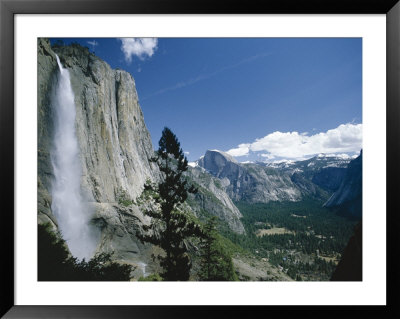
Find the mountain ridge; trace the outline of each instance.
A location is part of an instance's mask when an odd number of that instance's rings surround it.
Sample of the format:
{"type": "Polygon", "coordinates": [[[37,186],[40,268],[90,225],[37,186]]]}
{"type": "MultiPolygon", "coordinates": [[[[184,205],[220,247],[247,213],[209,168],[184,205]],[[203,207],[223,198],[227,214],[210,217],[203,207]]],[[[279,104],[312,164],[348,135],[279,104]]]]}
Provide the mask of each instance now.
{"type": "Polygon", "coordinates": [[[235,201],[245,200],[251,202],[262,202],[266,203],[270,201],[297,201],[306,196],[313,196],[322,199],[328,199],[332,193],[338,189],[343,178],[348,164],[350,163],[351,157],[326,155],[319,154],[309,159],[300,161],[285,161],[271,164],[263,162],[249,163],[240,163],[233,157],[223,151],[215,150],[207,150],[204,156],[197,161],[191,163],[191,167],[201,167],[214,176],[220,179],[230,197],[235,201]]]}

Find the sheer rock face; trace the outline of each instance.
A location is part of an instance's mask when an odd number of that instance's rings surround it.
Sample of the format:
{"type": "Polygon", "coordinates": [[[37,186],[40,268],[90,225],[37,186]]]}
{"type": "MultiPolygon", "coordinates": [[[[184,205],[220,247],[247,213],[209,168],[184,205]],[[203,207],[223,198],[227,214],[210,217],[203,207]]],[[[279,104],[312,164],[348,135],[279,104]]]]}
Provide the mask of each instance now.
{"type": "MultiPolygon", "coordinates": [[[[150,222],[134,204],[126,206],[120,203],[121,189],[125,192],[127,199],[134,200],[139,196],[147,179],[157,182],[161,177],[157,164],[149,161],[153,154],[153,148],[149,132],[146,127],[139,103],[134,80],[129,73],[121,70],[113,70],[109,65],[81,46],[77,45],[51,47],[48,39],[38,39],[38,219],[39,223],[51,222],[54,228],[57,229],[57,221],[51,211],[51,184],[54,176],[50,155],[53,144],[53,114],[51,96],[58,69],[56,54],[58,55],[63,66],[69,70],[72,88],[75,96],[76,118],[76,133],[80,149],[80,157],[82,169],[82,177],[81,184],[84,195],[93,213],[92,223],[102,232],[97,251],[114,252],[114,259],[135,264],[144,262],[149,264],[151,273],[150,253],[153,247],[141,244],[135,235],[136,231],[141,229],[140,224],[150,222]]],[[[244,232],[243,226],[239,220],[240,214],[227,195],[218,190],[216,197],[221,198],[215,210],[208,206],[212,213],[226,219],[233,231],[244,232]]],[[[201,201],[197,198],[194,203],[194,212],[201,201]]]]}
{"type": "Polygon", "coordinates": [[[317,185],[329,191],[336,191],[339,187],[344,177],[346,172],[346,168],[340,167],[326,167],[317,172],[312,178],[312,182],[317,185]]]}
{"type": "Polygon", "coordinates": [[[126,207],[118,201],[123,189],[130,199],[135,199],[141,192],[146,179],[157,180],[160,176],[157,166],[148,160],[153,154],[151,139],[144,122],[143,115],[139,105],[134,81],[129,73],[119,70],[112,70],[109,65],[92,54],[85,48],[78,46],[67,46],[51,48],[49,41],[45,39],[38,39],[38,223],[51,221],[56,228],[57,222],[51,211],[51,187],[53,172],[50,156],[53,140],[53,112],[51,102],[52,88],[58,69],[55,53],[59,56],[62,64],[69,70],[71,82],[75,97],[76,117],[76,133],[80,149],[82,176],[81,184],[84,195],[93,213],[92,223],[102,231],[97,251],[114,252],[114,259],[135,264],[136,262],[149,260],[148,247],[139,242],[135,234],[139,224],[149,221],[141,211],[132,205],[126,207]]]}
{"type": "Polygon", "coordinates": [[[55,50],[64,66],[68,68],[75,97],[76,111],[76,131],[80,146],[83,172],[83,185],[96,202],[117,202],[119,189],[125,190],[131,198],[135,198],[141,193],[143,185],[148,177],[153,180],[158,176],[157,167],[148,161],[153,154],[153,149],[149,133],[145,125],[142,112],[139,105],[134,81],[131,75],[124,71],[111,69],[109,65],[81,47],[65,46],[55,50]]]}
{"type": "Polygon", "coordinates": [[[55,76],[55,70],[57,70],[57,64],[56,57],[50,46],[49,42],[39,38],[38,43],[38,92],[37,99],[38,107],[37,111],[38,121],[38,222],[43,223],[50,222],[56,228],[58,223],[51,212],[51,197],[50,193],[51,181],[53,177],[53,171],[50,159],[50,151],[52,143],[53,127],[53,121],[51,107],[51,100],[52,86],[55,76]]]}
{"type": "Polygon", "coordinates": [[[346,173],[338,189],[329,199],[324,205],[329,208],[333,208],[337,210],[341,214],[346,216],[358,218],[362,216],[362,151],[359,156],[355,159],[350,162],[346,171],[346,173]]]}

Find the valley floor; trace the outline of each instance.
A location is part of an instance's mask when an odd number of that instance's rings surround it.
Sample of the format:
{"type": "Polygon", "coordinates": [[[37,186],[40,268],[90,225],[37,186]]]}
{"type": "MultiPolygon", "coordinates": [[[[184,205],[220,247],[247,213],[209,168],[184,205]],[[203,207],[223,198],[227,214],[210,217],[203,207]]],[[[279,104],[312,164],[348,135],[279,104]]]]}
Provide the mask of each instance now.
{"type": "Polygon", "coordinates": [[[237,235],[225,230],[224,235],[235,244],[239,246],[247,253],[243,253],[234,255],[233,261],[240,280],[249,281],[267,280],[272,281],[276,280],[281,281],[291,280],[306,281],[329,281],[340,259],[346,245],[353,232],[355,222],[336,215],[322,206],[322,202],[310,198],[300,202],[273,202],[266,204],[251,204],[243,202],[236,202],[237,206],[243,215],[242,221],[246,230],[246,235],[237,235]]]}
{"type": "Polygon", "coordinates": [[[236,255],[233,259],[233,263],[238,276],[240,281],[291,281],[294,280],[284,272],[278,268],[273,266],[264,258],[260,258],[253,256],[236,255]]]}

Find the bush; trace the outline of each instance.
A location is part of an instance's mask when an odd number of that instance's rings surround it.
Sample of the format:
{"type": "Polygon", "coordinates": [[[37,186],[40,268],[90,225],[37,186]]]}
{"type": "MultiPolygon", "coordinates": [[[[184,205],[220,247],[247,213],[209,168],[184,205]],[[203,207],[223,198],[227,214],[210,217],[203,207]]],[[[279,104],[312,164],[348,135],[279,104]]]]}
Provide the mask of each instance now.
{"type": "Polygon", "coordinates": [[[125,189],[119,188],[118,191],[118,202],[119,204],[124,206],[127,207],[133,204],[134,203],[132,199],[131,200],[128,194],[125,189]]]}
{"type": "Polygon", "coordinates": [[[141,277],[137,280],[140,281],[163,281],[162,277],[158,274],[152,274],[146,277],[141,277]]]}

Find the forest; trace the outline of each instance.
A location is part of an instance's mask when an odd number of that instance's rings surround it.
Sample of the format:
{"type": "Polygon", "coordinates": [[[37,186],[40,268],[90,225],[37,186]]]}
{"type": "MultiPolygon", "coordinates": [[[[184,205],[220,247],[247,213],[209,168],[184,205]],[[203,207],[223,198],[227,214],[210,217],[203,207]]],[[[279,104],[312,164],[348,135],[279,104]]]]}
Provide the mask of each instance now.
{"type": "Polygon", "coordinates": [[[251,204],[244,202],[235,202],[243,216],[242,221],[246,230],[246,235],[240,235],[230,232],[227,228],[221,227],[222,233],[234,243],[260,258],[265,258],[273,265],[280,267],[292,278],[298,280],[329,280],[352,233],[356,222],[337,215],[329,209],[322,207],[323,202],[310,198],[297,202],[271,202],[266,204],[260,203],[251,204]],[[266,235],[260,235],[260,230],[267,230],[266,235]]]}

